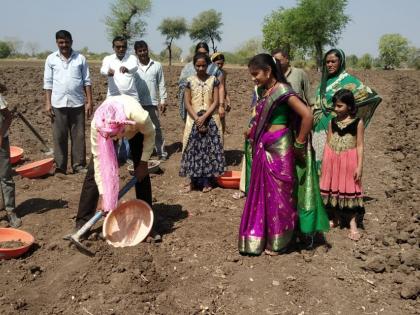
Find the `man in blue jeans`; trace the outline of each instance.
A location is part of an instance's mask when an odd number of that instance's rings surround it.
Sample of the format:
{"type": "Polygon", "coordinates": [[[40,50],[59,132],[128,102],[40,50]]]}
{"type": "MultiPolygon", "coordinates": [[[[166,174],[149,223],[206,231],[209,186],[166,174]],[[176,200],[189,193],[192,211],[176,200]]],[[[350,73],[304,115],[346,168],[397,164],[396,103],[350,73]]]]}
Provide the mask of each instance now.
{"type": "Polygon", "coordinates": [[[135,41],[134,48],[138,61],[138,66],[136,80],[136,85],[140,103],[145,110],[148,111],[156,130],[155,147],[156,153],[160,160],[167,161],[168,154],[164,148],[165,143],[162,131],[159,117],[166,111],[166,102],[167,94],[162,66],[159,62],[152,60],[149,55],[148,44],[144,41],[135,41]]]}

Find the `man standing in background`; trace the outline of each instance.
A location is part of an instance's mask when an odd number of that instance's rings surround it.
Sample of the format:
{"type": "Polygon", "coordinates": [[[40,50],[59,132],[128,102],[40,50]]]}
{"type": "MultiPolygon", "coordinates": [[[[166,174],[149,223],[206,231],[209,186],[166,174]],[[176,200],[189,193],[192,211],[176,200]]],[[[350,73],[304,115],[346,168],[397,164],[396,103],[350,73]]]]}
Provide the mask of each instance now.
{"type": "Polygon", "coordinates": [[[136,41],[134,45],[135,52],[138,59],[138,67],[136,81],[137,90],[140,103],[145,110],[148,111],[155,128],[156,133],[155,142],[155,149],[159,159],[164,161],[167,160],[168,154],[164,147],[165,142],[163,136],[159,117],[166,111],[166,102],[167,94],[162,66],[159,62],[152,60],[149,55],[148,44],[144,41],[136,41]]]}
{"type": "MultiPolygon", "coordinates": [[[[127,51],[128,45],[127,39],[121,36],[116,36],[112,42],[112,47],[115,53],[104,58],[102,64],[100,71],[102,75],[107,76],[108,89],[106,97],[122,95],[127,95],[139,100],[134,77],[137,70],[137,59],[134,55],[130,55],[127,51]]],[[[129,157],[130,153],[129,142],[125,139],[120,139],[117,150],[118,159],[121,164],[125,163],[129,157]]]]}
{"type": "Polygon", "coordinates": [[[101,75],[107,76],[108,82],[108,89],[107,96],[128,95],[133,97],[138,101],[138,96],[134,80],[134,75],[137,70],[137,58],[133,55],[127,53],[128,44],[126,39],[121,36],[116,36],[112,42],[112,46],[115,53],[104,58],[102,64],[100,71],[101,75]]]}
{"type": "Polygon", "coordinates": [[[277,49],[272,52],[272,56],[280,62],[281,68],[283,73],[295,92],[298,93],[301,98],[306,101],[308,106],[312,106],[314,103],[314,99],[311,93],[309,79],[307,73],[302,69],[296,68],[290,65],[290,59],[289,55],[286,50],[281,49],[277,49]]]}
{"type": "Polygon", "coordinates": [[[44,73],[44,87],[46,98],[46,103],[45,110],[47,114],[51,119],[53,132],[54,154],[56,169],[56,173],[67,174],[68,144],[68,135],[70,132],[71,142],[71,164],[74,173],[82,172],[86,171],[85,117],[85,115],[90,116],[92,112],[92,94],[89,67],[85,57],[71,48],[73,43],[71,34],[65,30],[61,30],[56,33],[56,43],[59,50],[51,54],[46,58],[44,73]]]}

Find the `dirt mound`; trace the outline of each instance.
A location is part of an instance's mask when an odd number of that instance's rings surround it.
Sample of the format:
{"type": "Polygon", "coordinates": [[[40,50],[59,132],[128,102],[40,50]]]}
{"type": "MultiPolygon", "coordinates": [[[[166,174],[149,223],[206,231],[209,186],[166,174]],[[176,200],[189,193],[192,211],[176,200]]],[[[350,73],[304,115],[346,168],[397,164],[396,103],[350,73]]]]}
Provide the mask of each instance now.
{"type": "MultiPolygon", "coordinates": [[[[86,257],[61,238],[72,229],[84,175],[61,175],[31,180],[15,176],[18,212],[23,219],[23,228],[35,236],[36,244],[23,258],[0,262],[2,285],[0,289],[0,314],[326,314],[418,314],[419,272],[418,246],[419,242],[419,140],[418,136],[420,71],[362,71],[354,73],[368,85],[376,89],[384,99],[366,133],[365,172],[363,182],[366,195],[365,231],[361,241],[354,243],[347,238],[347,230],[334,229],[326,236],[332,248],[319,247],[313,251],[297,251],[277,257],[241,257],[237,251],[237,233],[244,200],[237,201],[231,198],[233,191],[218,188],[207,194],[197,192],[181,194],[183,180],[178,176],[183,126],[178,114],[176,89],[180,67],[165,68],[169,108],[162,121],[170,158],[162,166],[164,173],[152,176],[154,207],[163,242],[159,245],[143,243],[133,248],[116,249],[97,239],[98,228],[85,243],[96,253],[96,257],[86,257]]],[[[5,83],[9,90],[6,96],[11,107],[16,106],[51,145],[51,128],[48,120],[42,112],[44,97],[42,89],[43,63],[21,63],[1,62],[0,67],[0,82],[5,83]]],[[[252,84],[246,69],[229,69],[228,81],[233,107],[227,119],[226,154],[229,169],[239,169],[242,155],[242,132],[248,121],[248,108],[251,98],[252,84]]],[[[24,149],[25,160],[37,160],[45,157],[38,142],[17,118],[11,128],[11,143],[24,149]]],[[[106,80],[99,75],[99,64],[93,64],[91,68],[95,105],[99,105],[106,96],[106,80]]],[[[131,177],[123,166],[121,180],[122,184],[131,177]]],[[[310,77],[313,84],[319,81],[319,74],[312,72],[310,77]]],[[[4,212],[0,212],[0,225],[6,225],[4,212]]],[[[134,198],[134,193],[129,191],[124,200],[134,198]]]]}
{"type": "Polygon", "coordinates": [[[420,109],[418,105],[420,80],[404,73],[395,75],[394,80],[399,83],[392,88],[391,93],[390,103],[393,104],[387,114],[387,121],[382,130],[383,134],[388,140],[384,152],[388,160],[378,174],[387,185],[385,192],[386,200],[388,204],[387,211],[381,223],[383,225],[380,231],[371,234],[369,238],[363,240],[354,252],[356,258],[366,261],[363,269],[375,273],[382,273],[386,275],[376,277],[391,280],[392,290],[405,299],[416,299],[420,292],[419,280],[420,276],[420,253],[418,249],[420,232],[420,215],[418,210],[420,191],[419,175],[420,171],[420,138],[416,136],[420,119],[420,109]]]}

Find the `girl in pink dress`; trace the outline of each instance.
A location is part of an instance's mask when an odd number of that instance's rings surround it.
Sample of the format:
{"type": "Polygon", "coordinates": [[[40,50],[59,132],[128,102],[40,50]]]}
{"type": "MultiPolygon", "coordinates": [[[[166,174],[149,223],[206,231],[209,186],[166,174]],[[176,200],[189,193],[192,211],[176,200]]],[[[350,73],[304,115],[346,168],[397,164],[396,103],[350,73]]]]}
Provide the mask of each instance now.
{"type": "Polygon", "coordinates": [[[330,208],[332,216],[330,223],[332,228],[336,225],[339,211],[350,216],[350,232],[348,237],[355,241],[359,240],[361,236],[357,228],[357,224],[356,219],[359,215],[364,213],[361,181],[363,165],[364,135],[364,125],[362,119],[356,117],[357,110],[353,93],[345,89],[341,89],[335,93],[333,97],[334,111],[336,115],[329,124],[327,138],[327,142],[325,146],[321,171],[320,189],[325,205],[330,208]]]}

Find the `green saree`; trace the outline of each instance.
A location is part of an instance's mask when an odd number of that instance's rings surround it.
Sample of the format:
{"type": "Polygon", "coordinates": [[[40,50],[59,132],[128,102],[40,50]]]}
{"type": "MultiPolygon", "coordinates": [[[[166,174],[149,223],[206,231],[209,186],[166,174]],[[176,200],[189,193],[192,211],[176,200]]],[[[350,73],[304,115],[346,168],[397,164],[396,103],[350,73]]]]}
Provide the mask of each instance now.
{"type": "Polygon", "coordinates": [[[296,176],[295,195],[297,202],[297,208],[299,219],[299,223],[300,231],[304,234],[312,234],[316,232],[327,232],[329,229],[329,220],[321,197],[319,185],[319,179],[316,166],[314,151],[311,144],[311,140],[309,136],[308,140],[308,144],[306,147],[306,153],[305,160],[301,162],[296,161],[295,170],[296,168],[296,176]]]}

